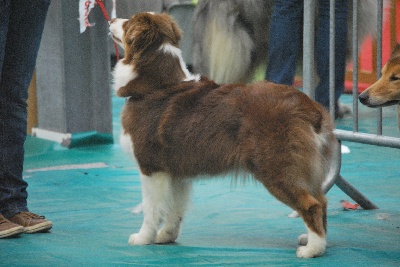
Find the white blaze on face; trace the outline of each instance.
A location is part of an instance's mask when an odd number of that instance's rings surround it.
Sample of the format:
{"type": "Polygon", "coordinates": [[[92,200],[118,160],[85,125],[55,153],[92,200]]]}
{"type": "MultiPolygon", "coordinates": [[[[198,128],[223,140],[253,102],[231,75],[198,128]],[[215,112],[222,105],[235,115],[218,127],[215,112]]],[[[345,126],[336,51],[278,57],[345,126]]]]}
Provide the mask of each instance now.
{"type": "Polygon", "coordinates": [[[123,35],[124,37],[123,23],[129,20],[127,19],[113,19],[110,23],[109,29],[111,33],[112,39],[119,45],[123,48],[124,47],[123,42],[124,44],[123,35]]]}

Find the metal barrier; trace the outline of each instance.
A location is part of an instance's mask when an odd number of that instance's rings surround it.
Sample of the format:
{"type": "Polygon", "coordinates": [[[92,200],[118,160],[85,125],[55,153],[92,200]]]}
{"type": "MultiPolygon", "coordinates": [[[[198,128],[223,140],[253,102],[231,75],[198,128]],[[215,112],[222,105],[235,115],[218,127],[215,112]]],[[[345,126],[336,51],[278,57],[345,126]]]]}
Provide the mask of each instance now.
{"type": "MultiPolygon", "coordinates": [[[[358,72],[356,67],[353,71],[353,131],[335,129],[335,135],[339,141],[348,141],[366,144],[396,148],[400,148],[400,138],[385,136],[382,133],[382,108],[377,108],[377,125],[375,134],[359,132],[358,125],[359,111],[358,102],[358,72]]],[[[309,97],[314,98],[314,75],[313,71],[314,61],[314,11],[316,0],[304,0],[304,30],[303,53],[303,85],[305,92],[309,97]]],[[[340,174],[341,156],[340,150],[337,154],[339,165],[329,176],[324,186],[324,191],[328,192],[331,187],[335,184],[345,193],[360,205],[363,209],[374,209],[378,208],[375,204],[347,182],[340,174]]],[[[334,99],[334,87],[335,59],[334,55],[335,39],[335,0],[330,0],[330,46],[329,50],[330,54],[330,100],[334,99]]],[[[378,0],[378,5],[377,14],[378,18],[377,29],[377,80],[380,76],[382,63],[382,35],[383,13],[383,0],[378,0]]],[[[358,0],[353,0],[353,30],[352,45],[353,49],[352,54],[353,66],[358,66],[358,54],[357,21],[358,0]]],[[[335,105],[334,101],[330,101],[330,113],[332,118],[334,118],[335,109],[335,105]]]]}

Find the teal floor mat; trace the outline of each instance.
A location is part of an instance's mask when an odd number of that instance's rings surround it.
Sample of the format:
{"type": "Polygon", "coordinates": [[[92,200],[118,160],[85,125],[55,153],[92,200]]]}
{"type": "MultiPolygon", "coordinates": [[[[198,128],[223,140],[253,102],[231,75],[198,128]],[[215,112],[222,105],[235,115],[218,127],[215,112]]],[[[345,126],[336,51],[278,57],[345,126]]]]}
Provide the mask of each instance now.
{"type": "MultiPolygon", "coordinates": [[[[18,238],[0,240],[0,266],[231,266],[400,266],[400,150],[348,142],[344,142],[351,152],[343,155],[342,176],[377,205],[381,209],[369,211],[364,210],[344,211],[340,205],[340,200],[352,200],[339,189],[334,186],[328,193],[328,250],[323,257],[312,259],[297,259],[295,253],[297,246],[297,236],[306,230],[301,220],[287,217],[291,210],[273,198],[262,186],[252,182],[234,184],[227,178],[195,181],[191,204],[182,226],[181,234],[176,243],[169,245],[128,246],[129,235],[139,230],[142,220],[142,214],[133,214],[132,209],[142,201],[138,169],[122,151],[118,143],[119,127],[119,113],[124,99],[113,99],[114,113],[115,144],[101,145],[67,149],[58,144],[30,137],[26,143],[26,156],[24,177],[29,183],[29,206],[32,211],[43,214],[55,224],[50,233],[30,235],[25,234],[18,238]]],[[[385,124],[384,134],[399,136],[396,112],[393,107],[384,110],[385,124]]],[[[361,108],[360,129],[367,132],[374,131],[375,123],[373,118],[374,110],[361,108]]],[[[336,121],[338,127],[344,129],[351,128],[351,118],[336,121]]],[[[343,96],[343,102],[350,103],[350,96],[343,96]]]]}

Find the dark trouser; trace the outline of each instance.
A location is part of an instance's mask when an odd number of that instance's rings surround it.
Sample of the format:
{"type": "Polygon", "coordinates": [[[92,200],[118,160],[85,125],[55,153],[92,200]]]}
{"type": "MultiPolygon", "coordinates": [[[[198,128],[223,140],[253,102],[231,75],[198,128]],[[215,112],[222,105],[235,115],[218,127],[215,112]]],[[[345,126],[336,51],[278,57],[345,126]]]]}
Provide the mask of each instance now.
{"type": "Polygon", "coordinates": [[[23,180],[22,176],[24,153],[24,143],[26,138],[27,124],[27,106],[28,88],[34,70],[46,16],[50,0],[0,0],[0,213],[9,218],[22,211],[28,211],[27,204],[27,183],[23,180]]]}
{"type": "MultiPolygon", "coordinates": [[[[275,0],[270,28],[269,59],[266,75],[266,80],[283,84],[292,85],[293,83],[298,56],[301,46],[301,36],[303,24],[303,0],[275,0]]],[[[319,77],[320,81],[315,90],[315,100],[327,108],[329,108],[329,15],[329,0],[319,0],[315,56],[317,73],[319,77]]],[[[344,90],[345,62],[347,38],[347,21],[348,7],[347,0],[336,0],[335,9],[335,104],[344,90]]]]}

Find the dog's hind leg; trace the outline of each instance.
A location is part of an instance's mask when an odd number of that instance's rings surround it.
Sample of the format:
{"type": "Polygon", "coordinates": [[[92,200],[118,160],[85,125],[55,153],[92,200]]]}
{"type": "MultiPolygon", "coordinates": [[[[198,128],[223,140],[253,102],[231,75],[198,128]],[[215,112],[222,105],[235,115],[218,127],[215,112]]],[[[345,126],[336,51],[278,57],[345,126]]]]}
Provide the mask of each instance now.
{"type": "Polygon", "coordinates": [[[292,184],[288,185],[284,185],[280,184],[275,186],[270,184],[267,187],[270,192],[278,199],[297,211],[301,217],[302,217],[308,231],[308,236],[304,235],[300,236],[299,243],[306,246],[300,246],[297,251],[297,257],[304,258],[308,258],[320,256],[326,251],[326,213],[327,203],[322,191],[316,194],[313,194],[306,189],[292,184]]]}
{"type": "Polygon", "coordinates": [[[168,201],[168,197],[171,186],[171,179],[169,175],[165,173],[156,173],[151,176],[147,176],[141,173],[142,195],[142,202],[144,218],[142,226],[139,232],[131,235],[129,239],[129,245],[141,245],[155,243],[158,229],[163,219],[164,211],[168,201]]]}
{"type": "Polygon", "coordinates": [[[307,230],[307,235],[301,235],[299,238],[299,242],[300,246],[297,251],[297,256],[301,258],[307,258],[319,256],[325,253],[326,245],[327,219],[327,205],[326,200],[321,191],[320,197],[319,195],[318,199],[310,195],[306,195],[304,198],[300,208],[298,211],[300,215],[303,219],[305,223],[307,230]]]}
{"type": "Polygon", "coordinates": [[[177,238],[179,234],[181,222],[187,207],[187,203],[189,202],[192,182],[188,180],[172,179],[171,183],[171,187],[168,191],[167,204],[165,208],[165,212],[164,225],[158,232],[156,240],[156,243],[162,244],[174,242],[177,238]]]}
{"type": "MultiPolygon", "coordinates": [[[[323,200],[322,199],[321,203],[325,203],[323,209],[323,217],[322,215],[323,220],[323,224],[325,232],[326,234],[327,232],[327,218],[326,201],[323,199],[326,197],[322,196],[323,200]]],[[[302,246],[306,246],[308,242],[308,234],[303,234],[298,237],[298,244],[302,246]]]]}

